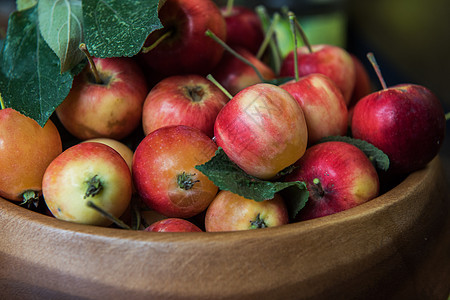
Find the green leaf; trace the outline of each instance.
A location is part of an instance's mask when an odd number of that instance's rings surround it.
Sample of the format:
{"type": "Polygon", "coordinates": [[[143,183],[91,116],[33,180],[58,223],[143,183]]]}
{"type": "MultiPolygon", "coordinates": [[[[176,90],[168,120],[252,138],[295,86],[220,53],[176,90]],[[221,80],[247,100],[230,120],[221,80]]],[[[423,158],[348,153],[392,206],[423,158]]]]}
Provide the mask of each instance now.
{"type": "Polygon", "coordinates": [[[92,55],[99,57],[133,56],[140,51],[148,35],[153,31],[163,27],[158,18],[157,7],[158,9],[158,0],[83,0],[83,12],[85,36],[87,46],[92,55]]]}
{"type": "Polygon", "coordinates": [[[304,182],[297,181],[291,182],[278,182],[264,181],[247,174],[229,159],[221,147],[216,152],[214,157],[209,161],[204,164],[195,167],[203,173],[217,186],[222,190],[227,190],[244,197],[248,199],[252,199],[259,202],[262,201],[272,199],[277,192],[284,192],[288,197],[283,197],[288,207],[290,218],[294,219],[300,209],[302,209],[306,203],[309,193],[304,182]]]}
{"type": "Polygon", "coordinates": [[[17,0],[16,2],[17,10],[20,11],[25,10],[34,6],[37,5],[38,1],[36,0],[17,0]]]}
{"type": "Polygon", "coordinates": [[[59,59],[43,39],[38,29],[38,19],[37,6],[23,11],[17,11],[11,14],[8,24],[7,36],[0,54],[0,91],[6,106],[12,108],[37,121],[41,126],[45,124],[57,106],[62,102],[69,92],[72,85],[74,72],[60,73],[59,59]]]}
{"type": "Polygon", "coordinates": [[[83,42],[83,25],[81,0],[40,0],[38,4],[39,30],[42,36],[47,43],[60,59],[61,73],[70,70],[84,59],[85,56],[83,52],[79,50],[79,44],[83,42]]]}
{"type": "Polygon", "coordinates": [[[331,141],[339,141],[348,143],[353,145],[357,147],[365,153],[367,157],[371,160],[375,167],[381,170],[386,171],[388,170],[390,163],[388,156],[384,152],[368,142],[360,139],[356,139],[348,136],[329,136],[331,137],[326,137],[320,140],[319,143],[331,141]]]}

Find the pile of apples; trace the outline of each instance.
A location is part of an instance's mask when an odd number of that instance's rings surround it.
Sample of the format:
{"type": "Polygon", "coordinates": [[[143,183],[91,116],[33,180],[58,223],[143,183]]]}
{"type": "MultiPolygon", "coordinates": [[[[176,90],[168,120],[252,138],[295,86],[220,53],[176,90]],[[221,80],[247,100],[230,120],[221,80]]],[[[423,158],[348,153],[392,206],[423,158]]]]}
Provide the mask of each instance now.
{"type": "Polygon", "coordinates": [[[399,178],[426,166],[438,153],[445,134],[445,115],[439,100],[425,87],[413,84],[404,84],[373,91],[367,71],[357,58],[340,47],[329,45],[307,45],[295,49],[285,57],[279,70],[273,70],[264,57],[256,55],[265,37],[259,17],[254,11],[241,6],[219,7],[211,0],[166,0],[158,13],[164,28],[151,32],[139,56],[128,58],[90,58],[85,47],[90,63],[75,79],[72,90],[53,116],[62,127],[57,128],[51,118],[43,128],[34,121],[9,108],[0,110],[0,196],[11,201],[35,201],[43,198],[50,214],[61,220],[108,227],[114,222],[127,229],[131,210],[145,207],[161,216],[161,220],[135,228],[150,231],[230,231],[269,227],[325,216],[354,207],[378,196],[385,178],[399,178]],[[209,162],[219,148],[243,171],[257,180],[300,181],[306,183],[310,198],[294,219],[290,219],[285,201],[281,195],[259,202],[219,188],[195,166],[209,162]],[[367,141],[389,156],[390,167],[387,172],[378,170],[368,156],[356,146],[342,141],[320,141],[328,136],[348,136],[350,131],[353,138],[367,141]],[[68,132],[76,141],[69,145],[62,143],[61,130],[68,132]],[[287,82],[277,85],[269,80],[291,77],[287,82]],[[233,51],[227,51],[219,41],[225,42],[233,51]]]}

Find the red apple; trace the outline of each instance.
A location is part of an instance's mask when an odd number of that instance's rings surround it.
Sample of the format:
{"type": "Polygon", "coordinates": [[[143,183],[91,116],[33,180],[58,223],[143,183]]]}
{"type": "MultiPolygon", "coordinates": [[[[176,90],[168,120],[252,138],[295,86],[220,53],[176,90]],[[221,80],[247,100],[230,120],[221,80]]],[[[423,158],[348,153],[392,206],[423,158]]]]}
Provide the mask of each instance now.
{"type": "Polygon", "coordinates": [[[259,83],[246,88],[233,97],[218,114],[215,124],[214,130],[217,145],[223,148],[228,157],[242,169],[250,175],[263,179],[270,179],[274,177],[281,171],[295,162],[304,154],[307,144],[307,126],[303,112],[299,104],[286,90],[271,84],[259,83]]]}
{"type": "Polygon", "coordinates": [[[302,76],[298,81],[293,80],[280,86],[291,94],[297,101],[300,105],[305,116],[308,132],[308,144],[311,145],[323,138],[329,136],[342,135],[346,135],[348,127],[348,111],[342,93],[333,81],[326,76],[318,73],[302,76]]]}
{"type": "Polygon", "coordinates": [[[237,47],[241,47],[246,49],[255,55],[257,53],[264,39],[264,33],[261,22],[255,11],[243,6],[238,6],[234,5],[230,10],[225,6],[220,8],[222,14],[226,22],[227,38],[226,43],[234,49],[237,47]]]}
{"type": "Polygon", "coordinates": [[[26,201],[23,196],[28,197],[25,193],[29,192],[35,196],[40,196],[42,189],[42,179],[45,171],[50,162],[62,152],[62,144],[59,132],[51,120],[48,120],[43,128],[35,121],[10,108],[0,109],[0,197],[15,201],[26,201]]]}
{"type": "Polygon", "coordinates": [[[358,57],[357,58],[354,54],[350,54],[352,58],[355,69],[355,85],[352,94],[350,102],[348,105],[349,108],[354,106],[360,99],[369,94],[373,92],[372,84],[368,73],[366,69],[358,57]]]}
{"type": "Polygon", "coordinates": [[[159,11],[159,18],[164,27],[154,31],[148,36],[140,55],[143,62],[157,72],[167,75],[192,74],[191,73],[204,75],[208,74],[220,60],[223,54],[224,48],[209,37],[205,36],[206,29],[208,29],[215,33],[220,39],[226,40],[226,23],[217,5],[212,0],[166,0],[159,11]],[[156,47],[148,51],[148,47],[153,44],[164,35],[166,36],[156,47]]]}
{"type": "Polygon", "coordinates": [[[296,220],[304,220],[316,218],[336,213],[359,205],[376,197],[379,192],[379,179],[375,168],[366,155],[358,148],[350,144],[342,142],[324,142],[310,147],[299,161],[295,163],[296,169],[286,177],[286,181],[302,181],[306,183],[309,193],[309,198],[305,206],[299,213],[296,220]]]}
{"type": "Polygon", "coordinates": [[[168,217],[188,218],[198,214],[206,209],[219,189],[203,174],[194,167],[209,161],[215,154],[217,147],[208,136],[196,128],[180,125],[161,127],[147,135],[138,146],[134,154],[132,172],[136,189],[145,204],[155,211],[168,217]]]}
{"type": "Polygon", "coordinates": [[[156,86],[152,88],[144,103],[142,117],[143,130],[146,135],[159,128],[170,125],[184,125],[194,127],[199,129],[209,136],[213,136],[214,123],[218,113],[229,100],[225,94],[210,81],[199,75],[181,75],[177,76],[172,76],[162,80],[156,86]]]}
{"type": "MultiPolygon", "coordinates": [[[[352,95],[355,83],[355,68],[350,54],[345,50],[343,48],[331,45],[320,44],[318,45],[311,45],[312,52],[305,46],[297,48],[297,52],[298,56],[297,60],[299,76],[303,76],[314,73],[320,73],[327,76],[334,81],[341,91],[344,97],[346,104],[348,104],[352,95]]],[[[295,77],[294,54],[292,50],[284,59],[280,71],[280,77],[295,77]]]]}
{"type": "Polygon", "coordinates": [[[219,191],[217,196],[212,202],[206,211],[205,220],[205,228],[207,232],[228,231],[233,231],[273,227],[287,224],[289,220],[286,206],[282,197],[276,194],[273,199],[260,202],[245,198],[229,191],[219,191]]]}
{"type": "Polygon", "coordinates": [[[383,151],[390,159],[389,173],[401,173],[405,174],[422,168],[437,155],[443,142],[446,124],[444,111],[440,102],[430,90],[422,86],[413,84],[402,84],[380,90],[363,98],[355,105],[351,125],[352,134],[356,138],[365,140],[383,151]]]}
{"type": "Polygon", "coordinates": [[[140,125],[143,103],[148,92],[146,81],[142,72],[137,64],[132,58],[94,58],[93,60],[103,83],[98,84],[88,66],[78,75],[74,79],[72,89],[66,98],[56,109],[56,114],[65,128],[76,137],[83,140],[93,138],[104,137],[116,139],[121,139],[127,136],[140,125]]]}
{"type": "MultiPolygon", "coordinates": [[[[228,52],[224,54],[222,59],[218,65],[212,73],[214,78],[231,94],[234,95],[243,89],[251,85],[262,82],[262,81],[253,68],[228,52]]],[[[234,50],[250,62],[261,74],[264,80],[270,80],[275,78],[275,74],[273,70],[245,48],[239,47],[234,50]]]]}
{"type": "Polygon", "coordinates": [[[168,218],[155,222],[143,230],[150,232],[203,232],[200,228],[191,222],[184,219],[178,218],[168,218]]]}
{"type": "Polygon", "coordinates": [[[67,149],[52,161],[46,170],[43,179],[43,195],[48,208],[55,217],[61,220],[85,224],[104,226],[110,225],[112,222],[87,205],[87,201],[91,201],[105,211],[117,218],[121,216],[130,204],[132,192],[132,183],[131,174],[125,161],[118,152],[107,145],[95,142],[78,144],[67,149]]]}

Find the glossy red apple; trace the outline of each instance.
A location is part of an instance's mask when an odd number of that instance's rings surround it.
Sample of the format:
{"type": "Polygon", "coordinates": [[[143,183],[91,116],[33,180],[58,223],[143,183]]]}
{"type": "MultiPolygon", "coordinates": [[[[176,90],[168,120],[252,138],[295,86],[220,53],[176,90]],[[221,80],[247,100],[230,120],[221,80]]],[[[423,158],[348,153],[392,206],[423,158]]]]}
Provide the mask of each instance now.
{"type": "Polygon", "coordinates": [[[187,220],[179,218],[168,218],[155,222],[143,230],[150,232],[203,232],[200,228],[191,222],[187,220]]]}
{"type": "Polygon", "coordinates": [[[205,220],[205,228],[208,232],[245,230],[272,227],[283,225],[288,223],[288,214],[286,206],[281,196],[277,194],[273,199],[260,202],[245,198],[229,191],[220,191],[217,196],[212,202],[206,211],[205,220]]]}
{"type": "Polygon", "coordinates": [[[226,23],[227,35],[227,44],[234,49],[237,47],[241,47],[246,49],[253,54],[257,53],[264,39],[264,33],[261,22],[255,11],[243,6],[233,5],[230,10],[227,6],[219,7],[226,23]]]}
{"type": "Polygon", "coordinates": [[[271,84],[259,83],[246,88],[233,97],[218,114],[215,124],[214,130],[217,145],[221,147],[230,159],[246,172],[251,175],[263,179],[270,179],[274,177],[281,171],[295,162],[304,154],[307,144],[307,126],[303,112],[299,104],[286,90],[271,84]]]}
{"type": "Polygon", "coordinates": [[[94,209],[88,206],[86,202],[91,201],[105,211],[117,218],[121,216],[130,204],[132,192],[132,180],[130,171],[125,161],[117,151],[102,143],[92,142],[78,144],[67,149],[52,161],[46,170],[43,179],[43,196],[50,211],[57,219],[78,223],[102,226],[109,225],[113,223],[94,209]]]}
{"type": "Polygon", "coordinates": [[[305,116],[308,132],[308,144],[311,145],[323,138],[329,136],[346,135],[348,127],[348,111],[342,93],[333,81],[323,74],[315,73],[301,77],[298,81],[294,80],[281,85],[282,88],[289,92],[300,105],[305,116]]]}
{"type": "Polygon", "coordinates": [[[196,165],[203,164],[211,159],[215,154],[217,147],[211,138],[196,128],[180,125],[161,127],[147,135],[136,148],[133,159],[133,166],[132,170],[134,182],[139,195],[147,206],[155,211],[168,217],[188,218],[196,215],[205,210],[216,195],[218,188],[202,173],[195,168],[196,165]]]}
{"type": "MultiPolygon", "coordinates": [[[[231,94],[234,95],[243,89],[249,86],[263,81],[251,66],[245,63],[227,51],[218,65],[212,73],[214,78],[231,94]]],[[[246,59],[257,69],[264,80],[270,80],[276,78],[274,71],[267,65],[250,52],[244,48],[240,47],[233,50],[246,59]]]]}
{"type": "Polygon", "coordinates": [[[390,159],[389,172],[406,174],[424,167],[430,161],[437,155],[442,145],[445,134],[445,116],[442,105],[435,95],[428,89],[422,86],[413,84],[402,84],[380,90],[363,98],[355,105],[351,125],[352,134],[356,138],[365,140],[374,145],[385,153],[390,159]]]}
{"type": "Polygon", "coordinates": [[[286,181],[302,181],[306,183],[309,193],[309,198],[305,206],[297,216],[296,220],[304,220],[316,218],[336,213],[359,205],[376,197],[379,192],[379,179],[375,168],[366,155],[358,148],[350,144],[342,142],[324,142],[310,147],[299,161],[295,163],[296,169],[286,177],[286,181]]]}
{"type": "Polygon", "coordinates": [[[116,139],[121,139],[127,136],[140,125],[143,103],[148,92],[146,81],[140,68],[132,58],[94,58],[93,60],[102,82],[97,83],[88,65],[74,80],[72,88],[65,100],[56,108],[56,113],[63,126],[73,135],[82,140],[93,138],[104,137],[116,139]]]}
{"type": "Polygon", "coordinates": [[[180,75],[178,76],[172,76],[162,80],[156,86],[152,88],[144,103],[142,115],[142,123],[144,132],[146,135],[159,128],[170,125],[184,125],[194,127],[199,129],[212,138],[213,134],[214,123],[218,113],[229,100],[227,96],[217,87],[210,81],[199,75],[180,75]]]}
{"type": "Polygon", "coordinates": [[[62,152],[62,144],[59,132],[52,121],[49,119],[43,128],[37,122],[13,109],[9,108],[0,109],[0,197],[15,201],[26,201],[27,197],[37,197],[41,194],[42,188],[42,178],[47,167],[51,162],[55,158],[62,152]]]}
{"type": "Polygon", "coordinates": [[[220,60],[223,54],[224,49],[218,44],[210,38],[204,35],[207,29],[215,33],[221,40],[226,40],[226,23],[217,5],[211,0],[168,0],[164,2],[159,11],[159,18],[164,27],[152,32],[148,37],[141,52],[140,57],[144,63],[157,72],[166,75],[193,74],[192,73],[204,75],[208,74],[220,60]],[[166,36],[157,46],[150,50],[146,47],[148,47],[164,36],[166,36]]]}
{"type": "MultiPolygon", "coordinates": [[[[299,76],[303,76],[314,73],[320,73],[327,76],[334,81],[341,91],[344,97],[346,104],[348,104],[352,95],[355,83],[355,68],[350,54],[343,48],[331,45],[321,44],[317,45],[311,45],[312,52],[305,46],[297,48],[298,59],[296,63],[298,64],[299,76]]],[[[292,50],[284,59],[280,71],[280,77],[295,77],[294,54],[292,50]]]]}

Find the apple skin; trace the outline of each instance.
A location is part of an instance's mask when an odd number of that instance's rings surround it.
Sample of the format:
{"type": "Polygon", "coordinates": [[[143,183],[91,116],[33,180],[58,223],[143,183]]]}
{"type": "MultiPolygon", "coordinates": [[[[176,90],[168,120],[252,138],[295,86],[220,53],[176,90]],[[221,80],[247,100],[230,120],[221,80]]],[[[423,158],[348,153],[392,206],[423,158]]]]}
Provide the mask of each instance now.
{"type": "Polygon", "coordinates": [[[125,161],[117,151],[102,143],[91,142],[77,144],[67,149],[52,161],[46,170],[43,179],[43,196],[50,211],[57,219],[84,224],[103,226],[107,226],[113,223],[85,203],[90,200],[103,209],[118,218],[125,212],[130,203],[132,194],[132,180],[130,171],[125,161]],[[101,191],[97,194],[85,197],[89,186],[88,182],[96,175],[102,186],[101,191]]]}
{"type": "Polygon", "coordinates": [[[303,112],[299,104],[286,90],[271,84],[259,83],[246,88],[233,97],[219,113],[216,119],[214,130],[217,145],[222,148],[229,158],[248,174],[261,179],[270,179],[275,177],[278,173],[298,160],[305,152],[308,138],[307,126],[303,112]]]}
{"type": "Polygon", "coordinates": [[[295,165],[297,168],[284,179],[287,181],[304,181],[309,192],[309,198],[305,206],[296,217],[296,221],[306,220],[321,217],[343,211],[361,204],[370,200],[378,196],[380,187],[378,175],[374,166],[365,154],[358,148],[350,144],[342,142],[325,142],[309,147],[304,155],[295,165]],[[313,181],[318,178],[322,189],[313,181]]]}
{"type": "Polygon", "coordinates": [[[145,135],[159,128],[170,125],[184,125],[194,127],[199,129],[209,136],[213,137],[214,123],[218,113],[229,100],[227,96],[217,87],[212,82],[201,76],[193,74],[194,75],[183,75],[167,77],[154,86],[146,97],[143,107],[142,118],[142,124],[145,135]]]}
{"type": "Polygon", "coordinates": [[[232,48],[241,47],[246,49],[253,54],[257,54],[258,51],[264,39],[264,33],[261,22],[255,11],[243,6],[234,5],[229,12],[226,6],[220,7],[220,10],[226,22],[227,38],[226,43],[232,48]]]}
{"type": "Polygon", "coordinates": [[[49,119],[43,128],[34,120],[26,116],[11,108],[0,109],[0,175],[0,196],[9,200],[16,201],[20,201],[24,200],[22,196],[25,191],[33,191],[40,196],[42,189],[42,180],[45,170],[52,160],[62,152],[62,143],[60,135],[54,123],[49,119]]]}
{"type": "Polygon", "coordinates": [[[172,34],[153,49],[145,53],[141,52],[139,55],[140,59],[149,67],[157,72],[167,76],[185,74],[196,74],[205,75],[211,72],[211,71],[220,60],[224,51],[223,47],[209,37],[205,35],[207,29],[211,30],[214,34],[222,40],[226,40],[226,23],[217,5],[212,0],[167,0],[161,7],[159,11],[159,18],[164,27],[154,31],[148,36],[144,45],[144,49],[155,42],[159,38],[167,32],[173,30],[172,34]]]}
{"type": "Polygon", "coordinates": [[[114,139],[106,138],[95,138],[83,141],[83,143],[86,142],[96,142],[104,144],[109,146],[120,154],[127,164],[131,172],[133,156],[133,151],[126,145],[120,141],[114,139]]]}
{"type": "Polygon", "coordinates": [[[348,111],[342,93],[333,81],[323,74],[315,73],[301,77],[298,81],[293,80],[281,85],[282,88],[289,92],[300,105],[305,116],[308,132],[308,146],[317,142],[322,138],[329,136],[346,135],[348,127],[348,111]]]}
{"type": "Polygon", "coordinates": [[[383,151],[390,158],[390,166],[388,171],[392,174],[406,174],[422,168],[438,154],[444,139],[446,122],[443,108],[437,97],[428,89],[422,86],[413,84],[401,84],[369,94],[355,105],[351,125],[352,134],[356,138],[365,140],[383,151]]]}
{"type": "Polygon", "coordinates": [[[116,139],[121,139],[127,136],[140,125],[143,103],[148,92],[147,83],[142,71],[134,60],[130,58],[120,57],[122,58],[92,58],[105,84],[97,84],[88,65],[80,74],[75,77],[72,88],[65,100],[56,108],[56,113],[63,126],[74,136],[82,140],[101,137],[116,139]]]}
{"type": "Polygon", "coordinates": [[[200,228],[191,222],[184,219],[178,218],[168,218],[155,222],[143,230],[150,232],[204,232],[200,228]]]}
{"type": "Polygon", "coordinates": [[[255,201],[251,199],[247,199],[231,192],[223,190],[219,192],[217,196],[212,202],[208,208],[205,215],[205,228],[207,232],[232,231],[255,229],[267,227],[273,227],[287,224],[289,220],[287,209],[283,199],[277,193],[273,199],[260,202],[255,201]]]}
{"type": "MultiPolygon", "coordinates": [[[[261,80],[252,67],[240,60],[230,53],[226,52],[222,59],[212,73],[213,76],[230,94],[235,95],[243,89],[257,83],[261,83],[261,80]]],[[[276,76],[273,70],[267,65],[246,49],[238,46],[235,51],[246,59],[255,66],[265,80],[270,80],[275,78],[276,76]]]]}
{"type": "MultiPolygon", "coordinates": [[[[320,73],[327,76],[334,81],[341,91],[348,106],[355,84],[355,68],[350,54],[343,48],[331,45],[321,44],[317,45],[312,45],[312,53],[309,52],[308,48],[304,46],[297,48],[298,58],[297,60],[299,76],[303,76],[314,73],[320,73]]],[[[294,54],[292,50],[285,58],[280,69],[280,77],[295,77],[294,54]]]]}
{"type": "Polygon", "coordinates": [[[189,218],[198,214],[206,209],[217,193],[218,189],[205,175],[194,167],[209,161],[215,154],[217,147],[211,138],[196,128],[180,125],[161,127],[147,135],[136,148],[134,155],[132,172],[135,186],[143,202],[150,208],[168,217],[189,218]],[[192,182],[192,185],[183,188],[177,181],[183,173],[190,175],[186,180],[192,182]]]}

